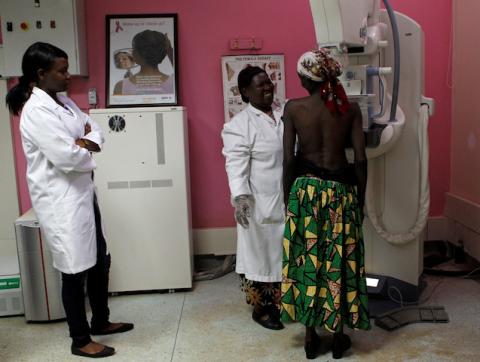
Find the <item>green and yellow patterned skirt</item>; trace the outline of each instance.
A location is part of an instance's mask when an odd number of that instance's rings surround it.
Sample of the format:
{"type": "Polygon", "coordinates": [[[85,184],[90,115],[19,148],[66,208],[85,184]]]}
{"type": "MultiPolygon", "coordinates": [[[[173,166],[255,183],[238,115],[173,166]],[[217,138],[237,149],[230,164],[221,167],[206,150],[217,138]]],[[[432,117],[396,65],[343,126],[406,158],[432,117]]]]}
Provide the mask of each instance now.
{"type": "Polygon", "coordinates": [[[297,178],[292,187],[289,197],[283,247],[283,257],[281,315],[283,321],[297,321],[308,327],[321,326],[332,332],[342,331],[343,324],[353,329],[370,329],[364,262],[364,248],[361,216],[357,201],[355,186],[333,181],[328,181],[315,177],[304,176],[297,178]]]}

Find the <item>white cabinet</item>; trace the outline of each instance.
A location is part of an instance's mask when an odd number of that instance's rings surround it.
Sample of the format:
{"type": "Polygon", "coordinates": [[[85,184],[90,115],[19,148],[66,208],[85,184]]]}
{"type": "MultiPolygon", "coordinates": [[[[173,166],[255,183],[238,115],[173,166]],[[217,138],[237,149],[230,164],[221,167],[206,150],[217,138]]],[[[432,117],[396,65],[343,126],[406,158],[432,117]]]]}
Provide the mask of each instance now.
{"type": "Polygon", "coordinates": [[[53,44],[66,52],[69,58],[69,72],[74,75],[88,75],[87,64],[85,22],[85,7],[84,0],[0,0],[1,31],[3,40],[4,73],[2,77],[21,76],[21,60],[26,49],[35,42],[39,41],[53,44]]]}
{"type": "Polygon", "coordinates": [[[14,223],[19,215],[14,159],[10,121],[8,110],[4,101],[7,91],[7,84],[6,80],[0,80],[0,193],[0,316],[10,315],[23,314],[23,307],[19,282],[19,269],[16,244],[14,223]]]}
{"type": "Polygon", "coordinates": [[[112,255],[109,290],[113,292],[192,288],[192,250],[188,172],[188,157],[186,111],[183,107],[148,107],[150,108],[96,109],[90,110],[90,115],[104,130],[106,140],[103,151],[94,156],[98,166],[95,172],[95,181],[101,211],[105,227],[108,247],[112,255]]]}

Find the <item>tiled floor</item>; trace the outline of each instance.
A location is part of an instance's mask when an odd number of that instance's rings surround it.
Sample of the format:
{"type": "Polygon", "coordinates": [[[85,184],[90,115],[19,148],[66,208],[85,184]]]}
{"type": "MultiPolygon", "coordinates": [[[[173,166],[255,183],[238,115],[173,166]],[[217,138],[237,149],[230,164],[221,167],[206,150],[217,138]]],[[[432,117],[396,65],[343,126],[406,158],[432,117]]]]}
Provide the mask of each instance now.
{"type": "MultiPolygon", "coordinates": [[[[251,310],[244,302],[244,295],[240,292],[237,274],[232,273],[216,280],[197,282],[192,292],[167,294],[148,294],[112,297],[110,303],[113,321],[121,320],[135,322],[135,329],[131,332],[118,335],[98,337],[98,341],[116,347],[116,355],[106,360],[111,361],[298,361],[306,360],[303,349],[303,327],[298,324],[288,324],[283,331],[272,331],[264,329],[251,320],[251,310]]],[[[425,296],[434,291],[426,305],[444,305],[450,317],[450,324],[416,324],[403,327],[394,332],[387,332],[375,326],[368,332],[346,332],[352,337],[353,347],[342,360],[349,361],[480,361],[480,283],[469,279],[429,277],[425,296]]],[[[23,317],[0,318],[0,362],[35,361],[80,361],[82,358],[70,355],[66,323],[26,324],[23,317]]],[[[331,353],[328,349],[332,336],[320,329],[324,341],[323,352],[318,361],[331,361],[331,353]]]]}

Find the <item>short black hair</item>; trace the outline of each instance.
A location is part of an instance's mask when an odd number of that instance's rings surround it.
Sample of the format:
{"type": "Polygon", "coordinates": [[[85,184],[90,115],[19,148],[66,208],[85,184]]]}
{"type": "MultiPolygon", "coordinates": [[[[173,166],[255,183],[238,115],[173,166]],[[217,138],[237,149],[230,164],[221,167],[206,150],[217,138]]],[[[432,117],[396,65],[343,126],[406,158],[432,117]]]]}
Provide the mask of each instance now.
{"type": "Polygon", "coordinates": [[[132,47],[135,51],[148,65],[155,66],[162,62],[167,54],[167,43],[168,39],[166,35],[160,32],[151,30],[146,30],[136,34],[132,40],[132,47]]]}
{"type": "Polygon", "coordinates": [[[238,75],[237,81],[242,100],[246,103],[249,103],[249,99],[243,94],[242,90],[250,85],[253,78],[254,77],[258,74],[263,73],[267,74],[265,70],[257,66],[250,66],[250,65],[240,71],[238,75]]]}

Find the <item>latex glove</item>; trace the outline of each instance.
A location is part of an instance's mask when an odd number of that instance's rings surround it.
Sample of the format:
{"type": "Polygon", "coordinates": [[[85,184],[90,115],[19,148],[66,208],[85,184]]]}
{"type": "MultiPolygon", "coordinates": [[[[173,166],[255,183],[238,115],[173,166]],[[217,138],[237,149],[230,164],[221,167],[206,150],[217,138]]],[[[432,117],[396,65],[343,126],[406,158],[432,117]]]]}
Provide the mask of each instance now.
{"type": "Polygon", "coordinates": [[[235,209],[235,218],[236,222],[242,226],[244,228],[248,228],[249,226],[248,218],[250,217],[250,202],[248,196],[249,195],[241,195],[236,197],[233,201],[233,205],[235,209]]]}

